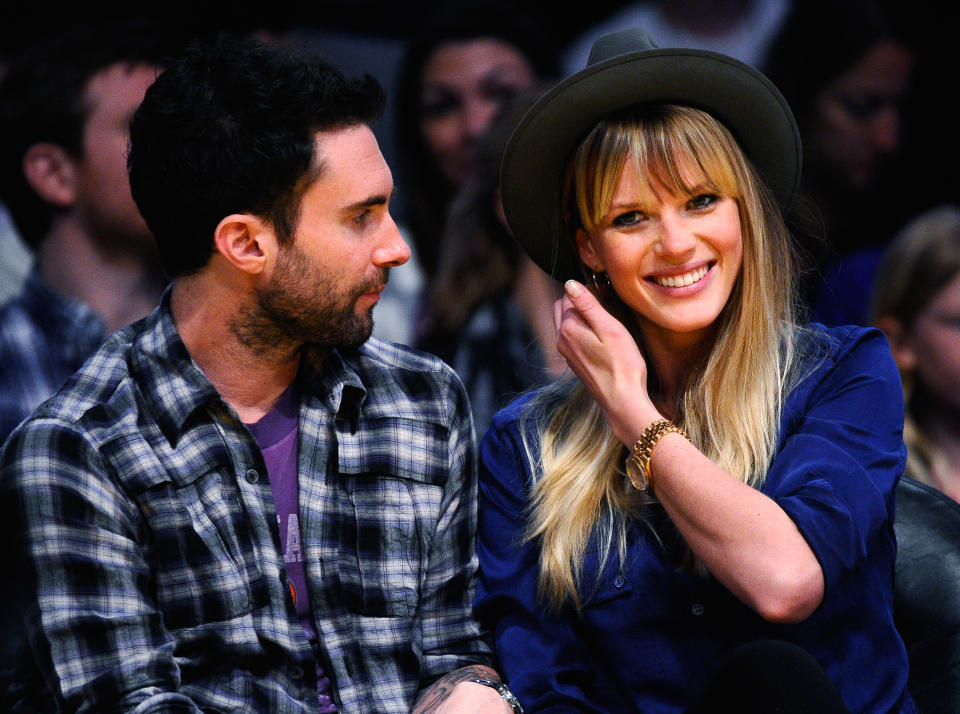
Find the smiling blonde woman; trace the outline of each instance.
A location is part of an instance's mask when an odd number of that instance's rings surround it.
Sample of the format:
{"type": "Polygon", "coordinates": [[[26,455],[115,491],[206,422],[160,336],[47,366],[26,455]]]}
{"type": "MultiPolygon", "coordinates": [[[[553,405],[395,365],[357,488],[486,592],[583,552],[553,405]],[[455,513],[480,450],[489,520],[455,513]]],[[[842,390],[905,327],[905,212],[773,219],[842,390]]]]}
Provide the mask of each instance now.
{"type": "Polygon", "coordinates": [[[478,617],[493,632],[504,673],[526,711],[653,711],[912,712],[905,650],[892,620],[893,492],[904,466],[902,391],[886,340],[878,330],[804,324],[795,310],[794,257],[782,213],[789,208],[800,174],[800,145],[792,113],[775,87],[757,71],[723,54],[657,46],[639,29],[598,39],[587,67],[549,90],[521,121],[505,154],[502,191],[505,213],[515,236],[534,261],[566,285],[554,308],[558,349],[571,368],[569,378],[523,396],[496,416],[481,445],[478,617]]]}

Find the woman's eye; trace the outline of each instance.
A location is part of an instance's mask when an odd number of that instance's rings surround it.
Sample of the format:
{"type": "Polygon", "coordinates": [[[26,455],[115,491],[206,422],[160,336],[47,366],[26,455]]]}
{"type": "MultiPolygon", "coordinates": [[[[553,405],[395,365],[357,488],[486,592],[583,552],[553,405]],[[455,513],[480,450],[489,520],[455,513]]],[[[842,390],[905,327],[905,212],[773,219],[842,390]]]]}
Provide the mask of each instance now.
{"type": "Polygon", "coordinates": [[[944,313],[934,314],[934,319],[948,329],[960,329],[960,315],[944,313]]]}
{"type": "Polygon", "coordinates": [[[691,199],[689,205],[693,210],[706,208],[714,204],[718,199],[717,195],[709,194],[701,194],[691,199]]]}
{"type": "Polygon", "coordinates": [[[613,225],[620,227],[627,227],[634,226],[641,222],[644,218],[643,214],[637,211],[631,211],[618,215],[613,221],[613,225]]]}

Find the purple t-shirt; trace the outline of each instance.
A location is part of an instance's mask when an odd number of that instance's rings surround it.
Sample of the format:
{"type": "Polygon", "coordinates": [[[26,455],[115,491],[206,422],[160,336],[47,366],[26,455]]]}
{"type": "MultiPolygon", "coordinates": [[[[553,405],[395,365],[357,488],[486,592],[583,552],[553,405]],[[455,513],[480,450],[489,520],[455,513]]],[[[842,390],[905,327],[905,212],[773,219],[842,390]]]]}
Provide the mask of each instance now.
{"type": "MultiPolygon", "coordinates": [[[[317,635],[313,622],[298,517],[298,422],[299,398],[292,387],[287,389],[273,409],[254,424],[248,424],[263,454],[277,512],[281,543],[292,597],[305,633],[315,652],[317,648],[317,635]]],[[[321,714],[330,714],[338,711],[330,695],[330,683],[318,657],[316,663],[318,696],[321,714]]]]}

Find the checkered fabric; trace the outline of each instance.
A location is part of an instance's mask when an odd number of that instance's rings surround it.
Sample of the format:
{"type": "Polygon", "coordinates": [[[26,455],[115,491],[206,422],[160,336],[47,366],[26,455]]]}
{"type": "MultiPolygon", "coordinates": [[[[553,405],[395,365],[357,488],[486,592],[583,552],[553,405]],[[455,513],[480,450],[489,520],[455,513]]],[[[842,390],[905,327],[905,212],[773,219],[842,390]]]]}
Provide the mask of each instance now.
{"type": "MultiPolygon", "coordinates": [[[[314,656],[294,609],[286,579],[272,494],[261,454],[250,433],[189,356],[173,325],[168,292],[154,314],[110,337],[81,371],[12,435],[0,459],[0,502],[12,551],[23,555],[14,581],[23,603],[29,645],[49,693],[65,709],[87,711],[153,711],[314,712],[317,708],[314,656]]],[[[302,399],[299,421],[300,525],[321,656],[340,712],[407,712],[421,689],[443,674],[471,663],[491,664],[490,646],[470,615],[475,582],[476,466],[472,421],[462,385],[451,370],[436,359],[374,339],[354,351],[305,348],[297,380],[302,399]]]]}

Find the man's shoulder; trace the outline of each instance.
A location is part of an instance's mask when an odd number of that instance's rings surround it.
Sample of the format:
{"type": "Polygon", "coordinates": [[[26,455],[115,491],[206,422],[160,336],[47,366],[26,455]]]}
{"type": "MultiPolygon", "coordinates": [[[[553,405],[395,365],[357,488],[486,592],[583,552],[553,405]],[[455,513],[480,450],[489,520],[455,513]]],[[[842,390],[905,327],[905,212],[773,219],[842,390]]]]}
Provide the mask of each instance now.
{"type": "Polygon", "coordinates": [[[358,349],[358,356],[380,369],[419,372],[430,374],[442,373],[446,375],[453,373],[452,369],[438,357],[429,353],[404,345],[375,337],[371,337],[358,349]]]}
{"type": "Polygon", "coordinates": [[[36,341],[43,333],[24,301],[22,292],[9,298],[0,305],[0,354],[5,356],[9,353],[18,354],[20,346],[36,341]]]}
{"type": "Polygon", "coordinates": [[[132,328],[126,328],[110,336],[68,380],[36,409],[26,423],[73,425],[83,429],[93,410],[116,412],[130,405],[131,383],[130,363],[129,359],[136,333],[132,328]]]}
{"type": "Polygon", "coordinates": [[[43,282],[35,273],[31,273],[19,292],[0,305],[0,363],[35,360],[39,356],[55,353],[57,362],[70,363],[77,362],[79,355],[88,355],[105,338],[105,325],[89,305],[59,292],[43,282]]]}
{"type": "Polygon", "coordinates": [[[418,419],[433,419],[448,420],[453,413],[465,407],[465,391],[459,378],[452,368],[436,356],[407,346],[372,337],[358,349],[345,358],[359,376],[367,393],[367,404],[372,413],[379,412],[418,419]]]}

